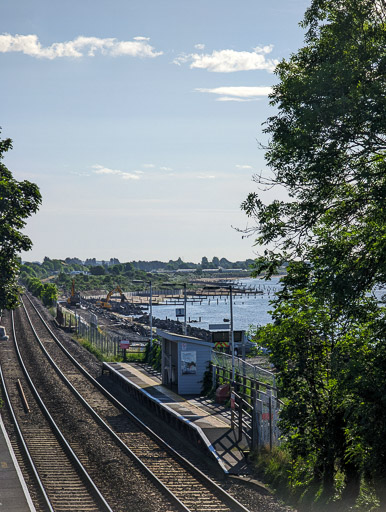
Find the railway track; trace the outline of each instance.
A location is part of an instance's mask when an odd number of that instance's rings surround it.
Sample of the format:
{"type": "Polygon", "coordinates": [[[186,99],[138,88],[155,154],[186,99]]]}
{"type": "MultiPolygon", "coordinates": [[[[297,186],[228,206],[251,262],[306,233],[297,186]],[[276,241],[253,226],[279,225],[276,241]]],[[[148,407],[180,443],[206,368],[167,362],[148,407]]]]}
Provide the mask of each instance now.
{"type": "Polygon", "coordinates": [[[35,486],[33,494],[36,510],[64,512],[70,510],[90,512],[113,512],[94,484],[53,420],[36,390],[21,358],[14,327],[13,313],[10,320],[13,344],[2,350],[1,359],[0,375],[3,385],[4,395],[17,432],[17,438],[13,438],[12,443],[19,460],[24,456],[29,462],[23,461],[25,468],[28,464],[29,481],[32,473],[35,486]]]}
{"type": "MultiPolygon", "coordinates": [[[[47,360],[43,363],[42,354],[37,357],[44,368],[45,377],[56,374],[76,398],[76,408],[83,408],[83,416],[88,423],[91,418],[110,435],[110,443],[120,448],[153,483],[167,496],[176,509],[189,511],[228,512],[247,511],[244,507],[205,475],[176,452],[113,397],[84,369],[71,356],[49,328],[31,302],[27,300],[24,305],[25,310],[18,311],[20,329],[24,331],[28,329],[27,322],[35,327],[35,344],[39,342],[47,360]],[[50,369],[46,366],[50,359],[50,369]]],[[[25,346],[26,356],[31,360],[32,342],[25,346]]],[[[39,386],[44,388],[47,384],[41,375],[39,386]]]]}

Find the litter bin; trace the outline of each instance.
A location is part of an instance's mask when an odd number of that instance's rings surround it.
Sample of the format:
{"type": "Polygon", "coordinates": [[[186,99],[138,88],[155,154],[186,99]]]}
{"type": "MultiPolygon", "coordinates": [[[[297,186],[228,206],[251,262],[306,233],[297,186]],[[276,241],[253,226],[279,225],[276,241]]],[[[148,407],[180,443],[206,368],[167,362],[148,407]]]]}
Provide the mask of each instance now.
{"type": "Polygon", "coordinates": [[[221,384],[216,390],[216,395],[215,393],[216,399],[216,403],[221,404],[225,403],[229,398],[230,396],[230,385],[228,384],[221,384]]]}

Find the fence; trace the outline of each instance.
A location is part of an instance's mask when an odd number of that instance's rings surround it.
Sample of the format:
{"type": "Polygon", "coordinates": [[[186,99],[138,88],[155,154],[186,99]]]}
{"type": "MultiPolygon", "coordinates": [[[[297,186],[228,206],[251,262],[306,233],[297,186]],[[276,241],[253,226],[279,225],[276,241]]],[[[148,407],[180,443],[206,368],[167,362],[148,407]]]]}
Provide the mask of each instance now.
{"type": "Polygon", "coordinates": [[[93,346],[97,348],[104,356],[116,358],[119,356],[125,359],[132,354],[136,356],[140,359],[144,358],[145,348],[142,344],[132,344],[129,349],[120,349],[120,343],[122,340],[122,336],[116,335],[109,332],[101,331],[96,325],[87,323],[85,320],[78,315],[73,315],[62,310],[62,320],[60,323],[63,327],[74,331],[82,338],[88,341],[93,346]]]}
{"type": "Polygon", "coordinates": [[[119,347],[119,342],[121,341],[121,337],[105,332],[99,330],[97,326],[84,322],[83,320],[79,321],[79,317],[78,316],[77,329],[77,334],[84,339],[86,339],[90,344],[98,349],[103,355],[116,357],[122,353],[122,351],[119,347]]]}
{"type": "Polygon", "coordinates": [[[244,437],[250,448],[254,449],[263,446],[270,449],[279,443],[280,432],[278,426],[279,413],[282,402],[277,397],[276,381],[273,373],[241,360],[235,357],[235,380],[232,384],[232,356],[214,351],[212,353],[213,383],[214,389],[221,383],[229,384],[231,391],[230,395],[232,428],[238,432],[239,442],[244,437]]]}
{"type": "MultiPolygon", "coordinates": [[[[236,373],[244,378],[251,379],[255,381],[259,381],[263,386],[267,386],[276,389],[276,382],[275,375],[271,372],[242,360],[241,358],[235,357],[234,360],[235,373],[236,373]]],[[[223,368],[230,375],[229,380],[230,382],[232,366],[232,356],[222,352],[212,351],[212,364],[223,368]]]]}

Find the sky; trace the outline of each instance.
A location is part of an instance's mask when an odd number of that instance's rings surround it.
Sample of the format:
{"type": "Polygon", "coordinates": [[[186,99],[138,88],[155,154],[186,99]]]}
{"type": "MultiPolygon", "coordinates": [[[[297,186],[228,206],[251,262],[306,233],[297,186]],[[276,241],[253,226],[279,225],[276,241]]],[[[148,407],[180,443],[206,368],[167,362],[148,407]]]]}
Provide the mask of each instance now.
{"type": "MultiPolygon", "coordinates": [[[[303,45],[304,32],[298,25],[309,2],[304,0],[242,0],[238,2],[227,0],[65,0],[13,0],[0,3],[0,114],[1,138],[12,138],[13,149],[3,161],[17,180],[28,180],[38,184],[44,199],[39,212],[28,220],[25,232],[33,240],[33,249],[21,256],[28,261],[69,257],[107,259],[115,257],[121,261],[182,259],[197,262],[204,256],[242,260],[255,257],[263,248],[254,247],[253,238],[246,238],[237,230],[253,225],[239,207],[250,192],[257,191],[252,176],[265,170],[264,152],[257,143],[267,141],[261,124],[276,111],[269,104],[268,93],[277,80],[274,70],[276,64],[303,45]]],[[[263,199],[270,202],[278,193],[272,190],[263,199]]]]}

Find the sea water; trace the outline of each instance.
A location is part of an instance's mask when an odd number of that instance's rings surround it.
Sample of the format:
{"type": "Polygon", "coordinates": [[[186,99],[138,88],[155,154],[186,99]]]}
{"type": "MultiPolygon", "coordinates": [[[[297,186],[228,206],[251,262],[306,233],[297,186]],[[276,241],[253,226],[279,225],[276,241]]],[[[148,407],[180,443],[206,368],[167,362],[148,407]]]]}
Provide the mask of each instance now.
{"type": "MultiPolygon", "coordinates": [[[[269,312],[274,308],[270,303],[275,297],[276,292],[280,286],[280,277],[273,277],[269,280],[248,278],[229,281],[234,287],[233,308],[233,312],[234,330],[244,330],[248,331],[259,325],[265,325],[273,320],[269,312]],[[236,291],[237,287],[244,288],[250,288],[263,292],[255,295],[237,295],[236,291]]],[[[187,300],[187,321],[191,320],[190,325],[205,329],[209,329],[209,324],[225,324],[224,319],[230,319],[230,304],[229,297],[217,297],[214,295],[207,299],[203,299],[201,303],[187,300]]],[[[176,308],[183,308],[183,301],[181,304],[155,305],[153,307],[153,316],[162,319],[168,318],[173,320],[177,320],[176,313],[176,308]]],[[[385,289],[378,289],[374,291],[374,295],[380,302],[383,295],[383,304],[386,298],[385,289]]],[[[183,317],[178,319],[183,323],[183,317]]]]}
{"type": "MultiPolygon", "coordinates": [[[[267,281],[260,279],[254,279],[252,278],[235,280],[228,282],[234,286],[233,293],[235,294],[233,298],[233,316],[234,330],[244,330],[248,331],[252,327],[260,325],[265,325],[271,321],[271,316],[269,312],[272,307],[269,302],[275,297],[275,292],[280,288],[279,277],[274,277],[267,281]],[[241,296],[237,294],[237,287],[254,289],[262,293],[241,296]]],[[[192,326],[208,329],[210,324],[223,324],[225,319],[230,319],[230,304],[229,297],[217,297],[214,294],[207,299],[203,299],[201,303],[189,301],[189,295],[187,301],[187,319],[192,326]]],[[[168,304],[166,305],[153,306],[153,316],[162,319],[168,318],[173,320],[177,320],[176,313],[176,309],[184,307],[182,305],[168,304]]],[[[178,319],[183,322],[183,317],[178,319]]]]}

